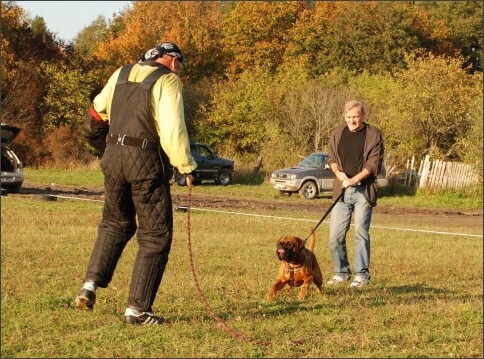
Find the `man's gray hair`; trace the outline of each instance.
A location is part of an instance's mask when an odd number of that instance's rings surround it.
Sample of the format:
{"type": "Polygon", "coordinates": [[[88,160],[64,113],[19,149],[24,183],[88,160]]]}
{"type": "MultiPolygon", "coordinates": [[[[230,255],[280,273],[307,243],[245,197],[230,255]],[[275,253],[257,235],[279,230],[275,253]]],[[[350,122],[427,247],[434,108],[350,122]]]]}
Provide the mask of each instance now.
{"type": "Polygon", "coordinates": [[[344,110],[343,114],[345,114],[350,110],[356,107],[357,108],[359,109],[361,114],[364,115],[365,115],[366,112],[363,104],[361,101],[351,100],[353,101],[348,101],[344,106],[344,110]]]}

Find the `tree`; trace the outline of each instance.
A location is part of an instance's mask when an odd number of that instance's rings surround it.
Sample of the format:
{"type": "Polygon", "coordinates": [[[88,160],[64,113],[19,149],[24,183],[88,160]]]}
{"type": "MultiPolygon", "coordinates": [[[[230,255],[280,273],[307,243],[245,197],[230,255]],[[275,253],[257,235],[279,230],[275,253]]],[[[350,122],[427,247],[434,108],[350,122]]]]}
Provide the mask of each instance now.
{"type": "Polygon", "coordinates": [[[27,137],[39,138],[38,134],[34,135],[38,129],[37,123],[38,119],[35,105],[41,92],[39,84],[38,71],[35,67],[31,66],[38,54],[34,51],[36,47],[32,45],[32,32],[26,19],[24,11],[13,2],[1,2],[1,20],[2,26],[1,51],[2,55],[1,68],[1,97],[2,121],[18,126],[24,129],[22,136],[27,132],[32,135],[27,137]]]}
{"type": "Polygon", "coordinates": [[[256,64],[262,66],[267,66],[273,73],[283,62],[283,56],[290,41],[289,32],[295,23],[299,14],[303,13],[307,5],[305,2],[292,1],[280,2],[244,2],[236,2],[235,8],[227,16],[222,29],[224,50],[231,58],[228,72],[234,76],[244,71],[249,64],[256,64]]]}
{"type": "Polygon", "coordinates": [[[327,150],[329,143],[329,135],[331,130],[342,122],[342,111],[344,104],[351,96],[347,87],[342,84],[333,83],[333,79],[334,73],[323,75],[315,79],[301,80],[286,87],[292,89],[289,91],[284,91],[281,95],[281,100],[278,106],[280,119],[279,130],[286,135],[288,139],[286,145],[293,149],[305,154],[316,151],[327,150]]]}
{"type": "MultiPolygon", "coordinates": [[[[112,70],[121,65],[137,61],[142,54],[157,44],[167,41],[171,41],[177,43],[183,51],[185,59],[183,76],[185,80],[196,81],[205,77],[222,76],[224,72],[224,57],[220,44],[219,27],[222,20],[222,14],[218,2],[185,2],[181,1],[155,2],[140,1],[134,2],[131,9],[127,9],[118,16],[123,19],[124,27],[120,29],[117,27],[115,33],[111,33],[107,41],[100,43],[94,54],[99,61],[111,64],[112,70]]],[[[120,21],[115,19],[116,24],[120,21]]]]}
{"type": "Polygon", "coordinates": [[[31,42],[34,47],[35,45],[35,51],[39,59],[53,60],[53,55],[57,55],[60,59],[60,52],[59,43],[57,42],[53,33],[49,31],[46,25],[45,20],[41,17],[36,16],[31,22],[31,27],[32,33],[31,42]]]}
{"type": "Polygon", "coordinates": [[[419,13],[424,13],[429,18],[428,25],[431,32],[431,38],[435,40],[434,43],[436,47],[448,51],[432,51],[437,55],[442,55],[453,56],[456,52],[464,58],[470,54],[470,48],[472,43],[476,43],[478,49],[482,49],[482,33],[483,5],[481,1],[425,1],[421,2],[415,2],[415,11],[419,13]],[[451,45],[445,48],[440,44],[447,44],[451,45]]]}
{"type": "Polygon", "coordinates": [[[108,39],[108,27],[106,19],[103,15],[99,15],[97,18],[79,32],[74,40],[75,51],[77,55],[82,57],[86,62],[91,62],[90,59],[91,55],[97,48],[98,44],[108,39]]]}
{"type": "Polygon", "coordinates": [[[242,153],[259,154],[266,136],[265,119],[271,111],[270,77],[266,68],[256,67],[245,72],[238,80],[224,81],[214,86],[214,94],[205,120],[199,122],[199,131],[197,136],[217,149],[226,153],[242,153]]]}
{"type": "Polygon", "coordinates": [[[73,70],[64,65],[42,63],[40,66],[42,77],[49,80],[44,83],[44,92],[43,99],[39,105],[39,109],[42,120],[42,127],[43,131],[49,131],[64,126],[83,132],[83,123],[89,95],[92,89],[89,85],[92,81],[89,76],[83,73],[82,69],[73,70]]]}
{"type": "Polygon", "coordinates": [[[368,111],[368,121],[384,130],[387,153],[403,164],[411,155],[427,153],[444,159],[472,161],[463,149],[475,149],[467,138],[477,139],[479,125],[470,114],[478,114],[477,104],[482,103],[482,93],[475,84],[482,79],[482,72],[476,71],[474,78],[455,66],[460,61],[464,66],[474,40],[480,53],[482,45],[482,4],[478,2],[382,2],[308,1],[262,2],[166,1],[160,2],[136,1],[108,20],[100,16],[79,33],[75,41],[66,45],[59,42],[47,28],[42,18],[29,19],[16,2],[2,1],[1,76],[2,119],[23,127],[22,135],[28,144],[28,155],[40,157],[35,149],[44,147],[40,141],[58,135],[73,142],[71,148],[83,147],[72,131],[79,131],[87,94],[95,87],[103,85],[117,67],[136,62],[145,51],[164,41],[173,41],[179,44],[185,55],[183,78],[187,126],[192,136],[210,144],[219,150],[249,156],[262,155],[267,166],[270,155],[274,163],[285,165],[281,151],[273,151],[283,145],[291,155],[326,148],[329,129],[341,120],[341,105],[350,98],[363,99],[368,111]]]}
{"type": "Polygon", "coordinates": [[[319,73],[323,73],[336,66],[361,73],[365,70],[371,73],[393,72],[399,69],[405,68],[405,54],[419,47],[420,43],[413,33],[412,18],[404,4],[399,2],[341,2],[336,5],[339,9],[338,16],[331,21],[326,35],[322,40],[322,49],[317,61],[314,66],[319,68],[319,73]]]}
{"type": "Polygon", "coordinates": [[[392,157],[395,163],[403,163],[413,155],[420,157],[427,154],[436,159],[451,161],[460,161],[465,157],[464,153],[458,151],[456,146],[462,138],[466,138],[471,130],[472,124],[469,114],[478,101],[482,102],[482,92],[476,84],[482,84],[482,76],[480,79],[469,75],[460,67],[461,59],[429,54],[415,53],[407,57],[408,69],[397,73],[394,78],[388,77],[379,77],[364,75],[354,80],[352,84],[371,101],[375,104],[376,108],[374,115],[377,124],[383,131],[388,154],[392,157]]]}
{"type": "Polygon", "coordinates": [[[21,157],[24,164],[38,163],[43,135],[42,128],[42,119],[38,110],[38,105],[43,93],[42,80],[39,67],[35,65],[43,61],[62,61],[62,56],[59,45],[52,34],[46,27],[42,18],[29,19],[23,9],[14,2],[1,2],[2,62],[2,68],[1,75],[2,79],[1,94],[2,122],[16,125],[22,129],[14,145],[17,154],[21,157]]]}
{"type": "Polygon", "coordinates": [[[481,97],[477,96],[473,103],[470,104],[469,111],[467,115],[469,124],[469,128],[464,137],[458,138],[453,150],[458,154],[462,161],[473,166],[477,174],[480,174],[480,183],[482,186],[483,164],[483,158],[482,154],[483,144],[483,111],[482,84],[482,73],[480,74],[476,74],[477,80],[474,82],[476,86],[475,92],[477,93],[481,92],[481,97]]]}

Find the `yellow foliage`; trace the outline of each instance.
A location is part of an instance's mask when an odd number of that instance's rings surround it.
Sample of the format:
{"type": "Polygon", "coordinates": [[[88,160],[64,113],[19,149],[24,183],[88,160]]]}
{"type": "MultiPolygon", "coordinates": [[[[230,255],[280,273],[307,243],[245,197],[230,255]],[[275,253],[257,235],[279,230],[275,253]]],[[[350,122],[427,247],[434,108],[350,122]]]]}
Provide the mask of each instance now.
{"type": "Polygon", "coordinates": [[[120,65],[137,61],[144,52],[162,42],[169,41],[176,43],[182,50],[189,66],[195,68],[201,64],[205,66],[217,52],[219,45],[215,30],[221,22],[221,13],[216,2],[164,1],[160,2],[135,1],[131,10],[123,14],[124,29],[104,42],[100,44],[94,55],[100,60],[120,65]]]}

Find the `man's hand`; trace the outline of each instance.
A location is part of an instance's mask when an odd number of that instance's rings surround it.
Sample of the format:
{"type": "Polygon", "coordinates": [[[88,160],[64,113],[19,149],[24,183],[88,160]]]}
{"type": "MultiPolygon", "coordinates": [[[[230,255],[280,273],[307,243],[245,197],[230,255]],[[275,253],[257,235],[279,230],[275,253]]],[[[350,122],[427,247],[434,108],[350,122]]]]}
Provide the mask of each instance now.
{"type": "Polygon", "coordinates": [[[342,181],[341,181],[343,189],[351,186],[356,186],[360,184],[359,178],[356,176],[349,179],[347,178],[342,181]]]}
{"type": "Polygon", "coordinates": [[[337,177],[340,181],[342,183],[342,187],[345,188],[349,186],[350,186],[349,181],[345,173],[340,171],[338,171],[338,173],[336,175],[337,177]]]}

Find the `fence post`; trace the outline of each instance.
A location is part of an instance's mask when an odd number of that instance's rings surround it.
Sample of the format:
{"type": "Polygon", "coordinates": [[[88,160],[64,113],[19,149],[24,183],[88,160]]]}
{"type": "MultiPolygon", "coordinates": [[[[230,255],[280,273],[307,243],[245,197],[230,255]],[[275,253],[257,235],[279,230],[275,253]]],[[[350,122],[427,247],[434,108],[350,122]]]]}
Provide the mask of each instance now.
{"type": "Polygon", "coordinates": [[[426,155],[423,163],[422,172],[420,179],[419,188],[424,188],[426,185],[430,166],[429,155],[426,155]]]}
{"type": "Polygon", "coordinates": [[[407,159],[406,165],[406,169],[404,179],[404,186],[407,186],[407,176],[409,176],[409,159],[407,159]]]}
{"type": "MultiPolygon", "coordinates": [[[[414,168],[415,156],[412,156],[411,162],[410,169],[409,177],[408,186],[411,186],[411,183],[412,177],[414,174],[415,173],[414,168]]],[[[417,181],[417,178],[414,179],[417,181]]]]}

